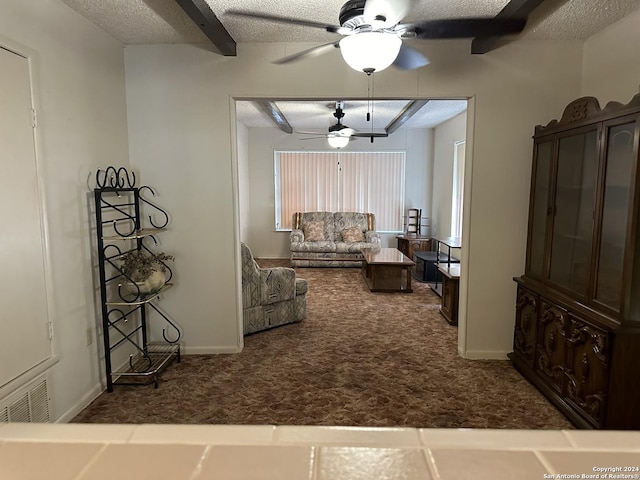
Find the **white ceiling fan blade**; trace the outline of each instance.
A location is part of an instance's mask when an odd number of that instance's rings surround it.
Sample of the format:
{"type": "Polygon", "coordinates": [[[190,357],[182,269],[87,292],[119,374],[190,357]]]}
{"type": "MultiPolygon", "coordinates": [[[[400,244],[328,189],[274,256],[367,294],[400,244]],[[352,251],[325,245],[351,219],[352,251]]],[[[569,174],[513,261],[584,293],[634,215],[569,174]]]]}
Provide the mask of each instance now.
{"type": "Polygon", "coordinates": [[[428,59],[421,53],[403,43],[397,56],[393,63],[394,66],[402,70],[411,70],[423,67],[430,63],[428,59]]]}
{"type": "Polygon", "coordinates": [[[317,56],[324,53],[332,48],[338,48],[339,46],[337,42],[330,43],[314,47],[273,61],[274,64],[283,64],[292,63],[301,59],[304,57],[312,57],[317,56]]]}
{"type": "Polygon", "coordinates": [[[370,25],[375,29],[384,28],[391,28],[400,22],[411,10],[411,0],[366,0],[363,15],[366,23],[370,25]]]}
{"type": "Polygon", "coordinates": [[[309,131],[299,130],[295,130],[291,133],[297,134],[310,135],[314,135],[319,136],[317,135],[322,135],[326,136],[326,133],[324,133],[320,131],[309,131]]]}

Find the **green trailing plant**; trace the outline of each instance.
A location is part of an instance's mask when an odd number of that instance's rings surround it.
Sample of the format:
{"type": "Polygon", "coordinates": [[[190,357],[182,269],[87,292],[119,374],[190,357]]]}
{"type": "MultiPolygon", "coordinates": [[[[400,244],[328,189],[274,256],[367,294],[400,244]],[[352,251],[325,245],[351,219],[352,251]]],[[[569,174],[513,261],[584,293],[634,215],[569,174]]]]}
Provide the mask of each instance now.
{"type": "Polygon", "coordinates": [[[132,250],[123,254],[120,258],[121,264],[120,269],[123,274],[135,282],[144,282],[153,272],[158,271],[165,273],[167,268],[164,262],[173,261],[174,257],[163,252],[155,254],[148,253],[142,250],[132,250]]]}

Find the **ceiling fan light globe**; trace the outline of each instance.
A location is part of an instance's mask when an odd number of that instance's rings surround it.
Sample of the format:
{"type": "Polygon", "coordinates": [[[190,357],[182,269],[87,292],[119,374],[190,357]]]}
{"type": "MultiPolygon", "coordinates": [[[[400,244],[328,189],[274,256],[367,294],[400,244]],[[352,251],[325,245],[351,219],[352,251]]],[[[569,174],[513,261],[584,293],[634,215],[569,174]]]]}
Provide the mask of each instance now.
{"type": "Polygon", "coordinates": [[[402,41],[396,34],[372,31],[374,32],[364,32],[346,36],[340,40],[340,51],[346,63],[352,68],[358,71],[363,71],[367,73],[382,71],[391,65],[397,57],[401,47],[402,41]]]}
{"type": "Polygon", "coordinates": [[[335,135],[337,136],[331,136],[327,137],[328,142],[331,147],[334,148],[343,148],[348,144],[350,140],[348,136],[341,136],[335,135]]]}

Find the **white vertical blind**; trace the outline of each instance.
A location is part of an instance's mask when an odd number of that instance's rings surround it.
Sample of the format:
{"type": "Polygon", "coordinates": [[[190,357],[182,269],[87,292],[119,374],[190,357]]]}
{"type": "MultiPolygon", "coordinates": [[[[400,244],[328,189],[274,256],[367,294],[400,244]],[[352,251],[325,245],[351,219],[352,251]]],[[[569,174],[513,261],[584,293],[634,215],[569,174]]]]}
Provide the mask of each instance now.
{"type": "Polygon", "coordinates": [[[293,152],[275,151],[276,229],[291,229],[291,215],[298,211],[353,211],[374,213],[376,220],[376,228],[380,231],[402,231],[402,218],[404,207],[405,152],[293,152]]]}
{"type": "Polygon", "coordinates": [[[381,231],[401,231],[403,227],[402,218],[404,207],[405,152],[340,152],[341,177],[340,206],[342,211],[357,211],[375,213],[377,229],[381,231]]]}
{"type": "Polygon", "coordinates": [[[326,154],[332,152],[276,152],[276,228],[281,229],[292,228],[292,214],[298,211],[334,211],[338,209],[338,158],[326,154]]]}

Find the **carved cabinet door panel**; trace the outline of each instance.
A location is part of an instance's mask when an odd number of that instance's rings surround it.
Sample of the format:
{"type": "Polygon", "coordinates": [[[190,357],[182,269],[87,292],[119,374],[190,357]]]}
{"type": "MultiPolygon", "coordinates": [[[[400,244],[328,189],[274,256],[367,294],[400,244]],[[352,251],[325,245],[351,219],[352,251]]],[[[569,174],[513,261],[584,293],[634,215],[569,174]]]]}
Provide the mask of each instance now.
{"type": "Polygon", "coordinates": [[[541,377],[548,381],[551,386],[561,395],[564,390],[565,369],[566,357],[566,333],[567,311],[554,305],[541,300],[540,327],[538,344],[536,350],[536,363],[535,367],[541,377]]]}
{"type": "Polygon", "coordinates": [[[567,384],[566,397],[587,420],[597,427],[603,424],[606,404],[606,394],[609,382],[608,373],[610,339],[607,332],[591,325],[580,318],[570,315],[567,336],[567,342],[569,351],[566,376],[567,384]]]}
{"type": "Polygon", "coordinates": [[[534,365],[534,360],[538,320],[538,296],[532,292],[519,286],[517,294],[516,312],[516,316],[514,338],[514,353],[523,359],[532,369],[534,365]]]}
{"type": "Polygon", "coordinates": [[[418,241],[412,241],[411,244],[411,251],[413,252],[418,251],[429,250],[430,248],[430,240],[420,240],[418,241]]]}
{"type": "Polygon", "coordinates": [[[443,277],[442,282],[441,310],[445,317],[450,318],[451,313],[451,309],[453,302],[453,290],[450,281],[445,277],[443,277]]]}

